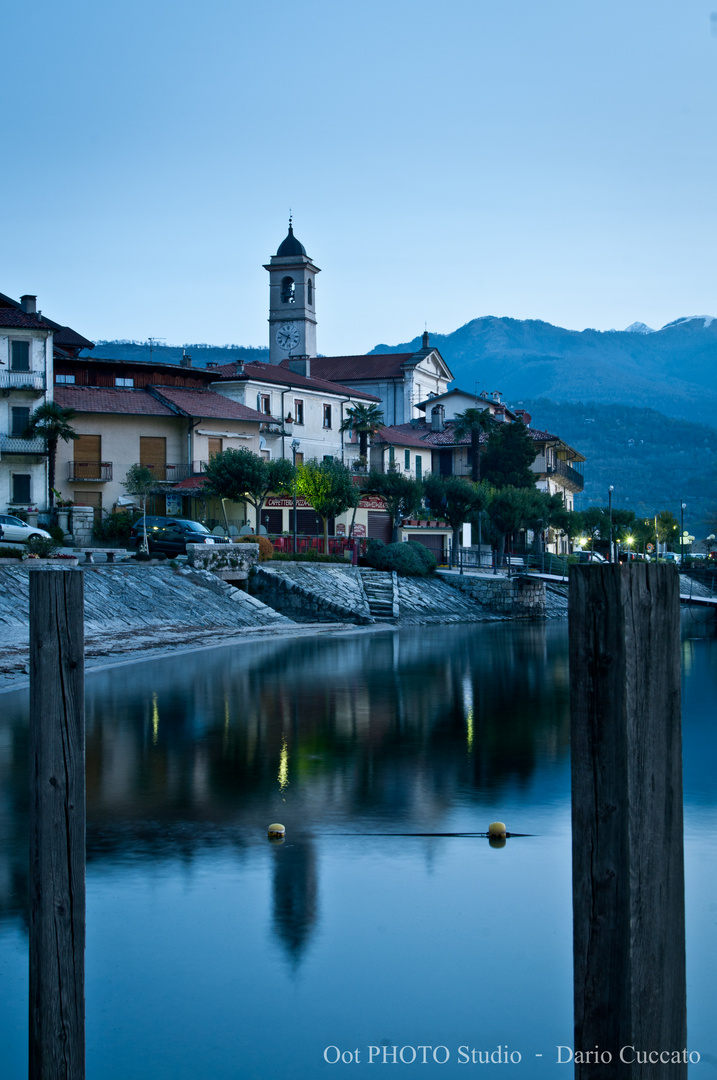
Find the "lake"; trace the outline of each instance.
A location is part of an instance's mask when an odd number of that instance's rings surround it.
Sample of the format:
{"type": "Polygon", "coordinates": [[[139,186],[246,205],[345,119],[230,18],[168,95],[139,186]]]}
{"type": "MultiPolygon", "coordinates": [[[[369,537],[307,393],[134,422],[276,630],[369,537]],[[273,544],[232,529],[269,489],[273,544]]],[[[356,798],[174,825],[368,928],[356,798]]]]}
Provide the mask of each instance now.
{"type": "MultiPolygon", "coordinates": [[[[514,1060],[523,1078],[573,1074],[556,1063],[556,1046],[572,1044],[571,869],[567,624],[437,626],[246,644],[87,674],[87,1076],[104,1080],[185,1080],[350,1075],[393,1060],[422,1075],[458,1076],[472,1051],[514,1060]],[[496,818],[517,834],[498,849],[479,836],[416,835],[484,832],[496,818]],[[266,827],[276,820],[287,826],[284,843],[269,842],[266,827]]],[[[712,624],[686,614],[682,626],[689,1047],[703,1056],[690,1075],[717,1074],[716,996],[717,904],[714,891],[717,840],[716,735],[717,641],[712,624]]],[[[6,1080],[27,1076],[27,692],[0,696],[0,1075],[6,1080]]],[[[485,1064],[479,1075],[503,1075],[504,1065],[485,1064]]]]}

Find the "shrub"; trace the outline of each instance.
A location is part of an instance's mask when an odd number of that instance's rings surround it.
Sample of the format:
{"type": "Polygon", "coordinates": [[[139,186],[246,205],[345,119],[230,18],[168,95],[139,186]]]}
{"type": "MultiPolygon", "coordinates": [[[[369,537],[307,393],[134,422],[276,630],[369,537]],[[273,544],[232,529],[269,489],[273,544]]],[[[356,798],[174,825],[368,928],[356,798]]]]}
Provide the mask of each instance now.
{"type": "Polygon", "coordinates": [[[257,536],[247,535],[239,538],[239,543],[250,543],[259,545],[259,561],[266,561],[272,559],[274,555],[274,547],[270,540],[264,536],[257,536]]]}
{"type": "Polygon", "coordinates": [[[413,549],[422,546],[408,542],[391,543],[387,545],[379,541],[369,544],[364,563],[378,570],[385,571],[395,571],[402,576],[427,576],[429,571],[428,566],[421,555],[413,549]]]}
{"type": "Polygon", "coordinates": [[[39,537],[28,540],[26,545],[28,553],[36,556],[40,558],[49,558],[60,546],[57,541],[51,538],[46,538],[39,537]]]}
{"type": "Polygon", "coordinates": [[[428,574],[433,573],[437,567],[437,560],[433,552],[425,545],[417,541],[413,542],[409,541],[410,546],[414,552],[422,562],[428,574]]]}
{"type": "Polygon", "coordinates": [[[23,556],[23,552],[22,549],[6,546],[0,546],[0,558],[11,558],[21,560],[23,556]]]}
{"type": "Polygon", "coordinates": [[[51,524],[47,530],[53,539],[60,545],[64,545],[65,539],[65,534],[62,528],[56,524],[51,524]]]}
{"type": "Polygon", "coordinates": [[[131,529],[134,521],[134,515],[125,511],[110,514],[93,524],[93,538],[100,541],[118,542],[128,544],[131,529]]]}

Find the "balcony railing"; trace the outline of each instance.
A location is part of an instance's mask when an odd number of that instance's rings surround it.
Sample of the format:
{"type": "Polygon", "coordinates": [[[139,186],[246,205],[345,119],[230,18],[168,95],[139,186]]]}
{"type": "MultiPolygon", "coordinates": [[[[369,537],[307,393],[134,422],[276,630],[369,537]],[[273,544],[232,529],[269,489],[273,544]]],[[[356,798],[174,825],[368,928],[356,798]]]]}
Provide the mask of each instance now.
{"type": "Polygon", "coordinates": [[[4,454],[46,454],[46,448],[44,440],[40,438],[30,439],[24,439],[18,436],[2,436],[0,439],[0,451],[4,454]]]}
{"type": "Polygon", "coordinates": [[[556,459],[553,464],[547,465],[546,472],[549,475],[560,475],[579,491],[583,490],[584,484],[584,476],[576,469],[560,459],[556,459]]]}
{"type": "Polygon", "coordinates": [[[68,480],[75,482],[83,482],[87,481],[96,482],[104,482],[111,481],[113,476],[113,464],[110,462],[95,462],[73,461],[68,464],[68,480]]]}
{"type": "Polygon", "coordinates": [[[4,371],[0,371],[0,389],[8,389],[29,390],[41,392],[46,389],[46,381],[44,372],[36,372],[32,371],[24,372],[10,370],[4,371]]]}
{"type": "Polygon", "coordinates": [[[191,464],[184,464],[170,463],[164,464],[146,465],[154,475],[155,479],[160,483],[174,484],[186,479],[194,475],[200,475],[206,470],[207,461],[196,461],[191,464]]]}

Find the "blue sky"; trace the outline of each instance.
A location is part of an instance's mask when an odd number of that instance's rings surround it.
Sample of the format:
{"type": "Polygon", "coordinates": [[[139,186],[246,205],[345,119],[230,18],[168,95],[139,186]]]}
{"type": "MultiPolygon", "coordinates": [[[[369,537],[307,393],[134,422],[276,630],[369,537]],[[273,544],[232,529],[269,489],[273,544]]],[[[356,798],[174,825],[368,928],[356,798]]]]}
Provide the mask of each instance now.
{"type": "Polygon", "coordinates": [[[322,353],[361,352],[380,342],[393,344],[428,329],[447,333],[474,317],[489,314],[542,319],[576,329],[622,327],[637,319],[656,327],[682,315],[716,313],[717,41],[709,18],[716,0],[456,0],[306,1],[130,0],[114,5],[84,0],[38,0],[5,11],[0,92],[5,120],[0,292],[38,294],[41,309],[94,339],[164,337],[170,343],[267,344],[268,276],[262,267],[283,238],[291,205],[297,234],[322,270],[318,283],[318,348],[322,353]]]}

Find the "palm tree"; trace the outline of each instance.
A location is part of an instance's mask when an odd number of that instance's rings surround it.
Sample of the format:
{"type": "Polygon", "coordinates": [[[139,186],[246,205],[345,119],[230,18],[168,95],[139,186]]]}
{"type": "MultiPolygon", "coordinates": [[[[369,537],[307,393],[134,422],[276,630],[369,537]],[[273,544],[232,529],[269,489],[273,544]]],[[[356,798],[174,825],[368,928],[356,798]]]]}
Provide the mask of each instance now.
{"type": "Polygon", "coordinates": [[[459,440],[470,434],[471,444],[471,480],[475,483],[480,482],[480,441],[481,433],[490,431],[495,423],[488,408],[480,408],[472,407],[456,415],[454,423],[454,433],[459,440]]]}
{"type": "Polygon", "coordinates": [[[57,446],[60,438],[66,442],[80,438],[70,424],[76,415],[74,410],[60,406],[54,402],[50,401],[42,404],[31,414],[28,424],[23,434],[24,439],[41,438],[45,443],[48,460],[48,485],[49,489],[48,504],[51,511],[54,505],[54,493],[57,446]]]}
{"type": "Polygon", "coordinates": [[[340,427],[341,432],[351,431],[359,435],[359,450],[361,458],[367,459],[368,453],[368,436],[374,434],[384,423],[384,416],[380,407],[376,404],[366,405],[359,403],[347,410],[347,415],[340,427]]]}

